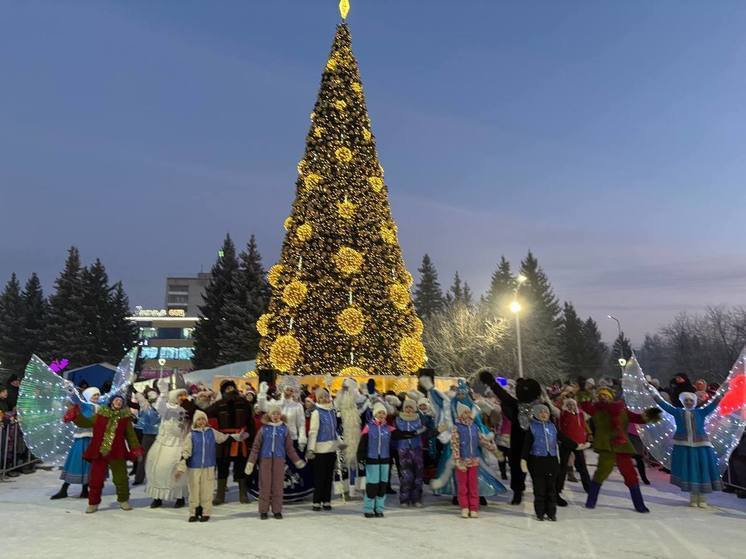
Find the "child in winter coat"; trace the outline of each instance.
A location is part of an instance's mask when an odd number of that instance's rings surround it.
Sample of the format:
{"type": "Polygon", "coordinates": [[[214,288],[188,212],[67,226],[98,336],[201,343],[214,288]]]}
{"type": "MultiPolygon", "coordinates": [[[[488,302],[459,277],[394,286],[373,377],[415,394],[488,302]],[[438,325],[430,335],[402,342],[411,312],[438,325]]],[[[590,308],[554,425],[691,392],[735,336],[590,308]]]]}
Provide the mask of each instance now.
{"type": "Polygon", "coordinates": [[[282,512],[286,456],[290,458],[296,468],[303,469],[307,463],[300,458],[294,447],[291,435],[283,417],[281,403],[277,401],[269,401],[267,405],[267,412],[262,418],[262,426],[255,439],[245,470],[247,477],[252,474],[256,463],[259,458],[259,513],[262,520],[267,519],[271,504],[272,511],[275,519],[283,519],[282,512]]]}
{"type": "Polygon", "coordinates": [[[396,446],[399,458],[400,480],[400,505],[422,507],[422,497],[424,466],[423,449],[421,434],[426,430],[420,416],[417,412],[417,403],[412,399],[408,397],[404,401],[401,412],[396,418],[394,424],[397,431],[404,433],[414,433],[418,436],[397,441],[396,446]]]}
{"type": "Polygon", "coordinates": [[[177,466],[175,474],[178,480],[186,471],[188,478],[189,506],[190,511],[189,522],[208,522],[211,514],[213,493],[215,488],[216,444],[220,444],[231,438],[238,441],[248,437],[248,433],[225,434],[209,427],[207,415],[202,410],[196,410],[192,420],[192,431],[186,435],[183,446],[181,460],[177,466]]]}
{"type": "Polygon", "coordinates": [[[559,423],[559,431],[579,446],[574,450],[563,444],[560,449],[560,472],[557,479],[557,487],[558,503],[562,506],[563,500],[560,495],[563,489],[569,468],[570,457],[574,455],[575,461],[575,468],[580,476],[583,488],[588,493],[590,486],[590,478],[583,450],[589,447],[588,438],[590,431],[583,411],[579,409],[576,400],[567,397],[563,402],[559,423]]]}
{"type": "Polygon", "coordinates": [[[480,504],[478,474],[480,460],[479,447],[481,446],[490,451],[495,451],[495,445],[484,436],[480,432],[474,421],[471,408],[459,402],[456,407],[456,420],[451,432],[451,446],[458,491],[458,503],[461,509],[461,517],[466,518],[478,518],[480,504]]]}
{"type": "Polygon", "coordinates": [[[533,482],[534,506],[537,520],[542,521],[547,517],[551,521],[556,521],[557,493],[557,477],[559,473],[558,448],[558,443],[574,449],[577,444],[559,432],[551,421],[549,408],[543,404],[533,406],[533,417],[530,421],[528,430],[524,439],[523,456],[521,466],[524,473],[530,473],[533,482]]]}
{"type": "Polygon", "coordinates": [[[386,407],[381,401],[377,401],[372,408],[371,419],[363,429],[357,451],[357,462],[365,467],[366,483],[363,509],[365,518],[383,517],[390,470],[392,441],[417,437],[417,433],[398,431],[387,423],[388,412],[386,407]]]}
{"type": "Polygon", "coordinates": [[[310,414],[310,418],[306,459],[312,462],[314,482],[313,511],[331,510],[331,496],[338,450],[342,450],[346,448],[338,432],[337,412],[332,403],[331,397],[327,389],[319,387],[316,391],[316,402],[310,414]]]}

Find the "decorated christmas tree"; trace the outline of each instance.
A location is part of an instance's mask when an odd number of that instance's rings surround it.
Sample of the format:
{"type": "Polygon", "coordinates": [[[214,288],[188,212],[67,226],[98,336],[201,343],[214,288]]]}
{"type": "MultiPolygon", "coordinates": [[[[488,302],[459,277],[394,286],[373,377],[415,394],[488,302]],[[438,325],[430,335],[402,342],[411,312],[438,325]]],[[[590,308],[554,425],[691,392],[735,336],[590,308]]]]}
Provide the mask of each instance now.
{"type": "Polygon", "coordinates": [[[338,26],[330,55],[326,63],[306,142],[305,154],[297,167],[299,175],[291,214],[285,221],[286,234],[279,263],[269,270],[268,279],[272,292],[268,312],[258,319],[257,329],[262,337],[257,367],[295,374],[327,374],[348,376],[409,374],[418,370],[425,362],[425,350],[421,342],[422,324],[416,315],[409,293],[413,278],[404,265],[397,235],[397,228],[391,215],[383,169],[378,159],[357,62],[352,52],[350,32],[346,21],[347,1],[339,3],[344,20],[338,26]]]}

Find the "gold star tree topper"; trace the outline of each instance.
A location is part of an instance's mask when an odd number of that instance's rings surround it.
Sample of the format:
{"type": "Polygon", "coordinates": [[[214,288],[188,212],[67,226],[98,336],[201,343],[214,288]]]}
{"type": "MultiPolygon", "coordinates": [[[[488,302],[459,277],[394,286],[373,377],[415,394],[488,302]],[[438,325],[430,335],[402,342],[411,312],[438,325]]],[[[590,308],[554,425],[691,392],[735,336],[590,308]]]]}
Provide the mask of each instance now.
{"type": "Polygon", "coordinates": [[[350,4],[349,0],[341,0],[339,4],[339,9],[342,19],[346,19],[347,16],[350,9],[350,4]]]}

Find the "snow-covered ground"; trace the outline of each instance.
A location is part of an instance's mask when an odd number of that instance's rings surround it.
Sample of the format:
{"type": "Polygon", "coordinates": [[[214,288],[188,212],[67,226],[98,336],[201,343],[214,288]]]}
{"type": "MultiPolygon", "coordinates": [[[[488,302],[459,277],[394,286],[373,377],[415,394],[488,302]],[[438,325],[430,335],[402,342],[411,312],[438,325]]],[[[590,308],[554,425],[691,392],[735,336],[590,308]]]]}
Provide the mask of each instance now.
{"type": "MultiPolygon", "coordinates": [[[[255,503],[243,505],[234,502],[216,508],[209,524],[187,524],[187,510],[168,508],[149,510],[143,487],[135,487],[131,501],[136,510],[127,513],[117,508],[111,484],[106,487],[101,510],[95,515],[84,515],[85,500],[74,498],[52,501],[48,497],[58,489],[57,472],[41,471],[0,483],[0,524],[2,557],[40,558],[77,557],[144,557],[148,559],[185,557],[330,559],[394,557],[453,558],[611,558],[628,557],[698,559],[743,557],[746,552],[746,501],[723,493],[711,497],[716,507],[709,511],[692,510],[683,496],[667,482],[664,474],[652,472],[653,486],[644,488],[645,498],[653,513],[644,516],[633,511],[627,490],[617,475],[604,485],[597,510],[589,511],[581,507],[585,499],[579,484],[569,483],[566,492],[571,506],[560,510],[558,523],[538,522],[532,516],[531,494],[524,506],[509,506],[506,495],[491,502],[479,519],[460,519],[457,508],[444,499],[427,497],[425,509],[399,509],[396,498],[389,498],[390,507],[384,519],[364,519],[360,501],[337,505],[332,513],[313,513],[307,503],[285,507],[285,520],[258,520],[255,503]]],[[[72,494],[77,494],[79,487],[71,486],[72,494]]],[[[228,497],[235,502],[235,488],[228,497]]]]}

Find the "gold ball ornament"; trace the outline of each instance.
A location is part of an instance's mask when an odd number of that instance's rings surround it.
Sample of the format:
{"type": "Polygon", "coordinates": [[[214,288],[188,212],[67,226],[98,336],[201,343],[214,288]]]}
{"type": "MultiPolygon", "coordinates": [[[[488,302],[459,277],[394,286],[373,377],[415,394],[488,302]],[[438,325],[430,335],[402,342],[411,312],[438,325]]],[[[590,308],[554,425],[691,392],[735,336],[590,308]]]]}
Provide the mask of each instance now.
{"type": "Polygon", "coordinates": [[[362,312],[356,307],[350,306],[337,315],[337,322],[340,328],[348,335],[353,336],[360,334],[363,329],[365,320],[362,312]]]}
{"type": "Polygon", "coordinates": [[[297,307],[305,300],[308,290],[308,289],[305,283],[298,280],[294,280],[284,288],[282,298],[287,305],[293,308],[297,307]]]}
{"type": "Polygon", "coordinates": [[[363,256],[357,251],[349,247],[342,247],[334,257],[335,263],[338,270],[345,275],[350,275],[359,272],[364,260],[363,256]]]}
{"type": "Polygon", "coordinates": [[[287,217],[283,224],[284,229],[287,231],[289,231],[292,226],[293,222],[293,218],[291,217],[287,217]]]}
{"type": "Polygon", "coordinates": [[[368,177],[368,181],[372,189],[376,192],[380,192],[384,185],[382,178],[377,176],[368,177]]]}
{"type": "Polygon", "coordinates": [[[304,177],[304,183],[306,190],[310,190],[314,188],[320,184],[322,180],[321,176],[315,173],[310,173],[304,177]]]}
{"type": "Polygon", "coordinates": [[[370,141],[372,137],[372,134],[370,130],[366,128],[363,128],[362,134],[365,141],[370,141]]]}
{"type": "Polygon", "coordinates": [[[328,59],[326,66],[327,71],[328,71],[332,72],[336,70],[337,66],[337,60],[333,57],[328,59]]]}
{"type": "Polygon", "coordinates": [[[313,233],[313,229],[311,225],[307,223],[304,223],[297,228],[296,233],[296,237],[299,241],[304,242],[310,239],[313,233]]]}
{"type": "Polygon", "coordinates": [[[346,200],[338,204],[338,215],[345,219],[351,219],[354,217],[355,211],[356,206],[352,203],[346,200]]]}
{"type": "Polygon", "coordinates": [[[325,128],[317,126],[317,127],[314,128],[313,133],[316,138],[318,138],[322,137],[323,133],[325,132],[325,128]]]}
{"type": "Polygon", "coordinates": [[[410,301],[410,295],[408,289],[404,285],[396,283],[391,285],[389,288],[389,298],[396,308],[403,311],[408,305],[410,301]]]}
{"type": "Polygon", "coordinates": [[[275,368],[282,372],[290,372],[297,361],[300,354],[300,345],[296,338],[291,335],[284,335],[277,338],[270,348],[270,361],[275,368]]]}
{"type": "Polygon", "coordinates": [[[360,93],[362,92],[363,88],[362,89],[362,84],[358,82],[353,82],[351,86],[354,92],[359,94],[360,93]]]}
{"type": "Polygon", "coordinates": [[[347,106],[347,104],[344,100],[340,100],[338,99],[339,100],[335,100],[333,104],[335,109],[342,111],[346,110],[347,106]]]}
{"type": "Polygon", "coordinates": [[[405,269],[404,274],[405,282],[407,286],[411,288],[411,287],[414,283],[414,278],[410,272],[406,270],[405,269]]]}
{"type": "Polygon", "coordinates": [[[271,267],[267,275],[268,282],[272,287],[276,288],[279,286],[284,268],[282,265],[278,264],[271,267]]]}
{"type": "Polygon", "coordinates": [[[265,313],[259,317],[256,323],[256,328],[258,333],[263,337],[268,335],[270,322],[273,316],[272,313],[265,313]]]}
{"type": "Polygon", "coordinates": [[[335,155],[338,160],[343,163],[349,163],[353,158],[353,153],[348,147],[342,147],[335,150],[335,155]]]}
{"type": "Polygon", "coordinates": [[[396,231],[395,227],[381,226],[380,231],[381,238],[388,244],[396,244],[396,231]]]}
{"type": "Polygon", "coordinates": [[[368,372],[363,369],[354,366],[350,366],[345,368],[340,371],[340,376],[349,377],[355,377],[368,376],[368,372]]]}
{"type": "Polygon", "coordinates": [[[424,346],[418,338],[414,337],[403,337],[400,343],[399,352],[403,367],[409,372],[416,372],[425,364],[425,350],[424,346]]]}
{"type": "Polygon", "coordinates": [[[420,337],[422,334],[424,330],[424,325],[422,321],[417,317],[414,317],[413,324],[413,331],[415,335],[415,337],[420,337]]]}

